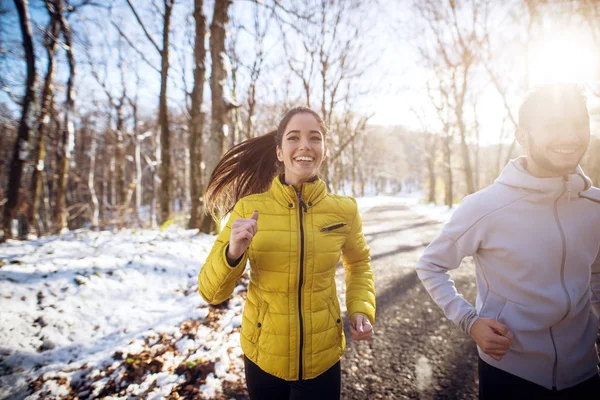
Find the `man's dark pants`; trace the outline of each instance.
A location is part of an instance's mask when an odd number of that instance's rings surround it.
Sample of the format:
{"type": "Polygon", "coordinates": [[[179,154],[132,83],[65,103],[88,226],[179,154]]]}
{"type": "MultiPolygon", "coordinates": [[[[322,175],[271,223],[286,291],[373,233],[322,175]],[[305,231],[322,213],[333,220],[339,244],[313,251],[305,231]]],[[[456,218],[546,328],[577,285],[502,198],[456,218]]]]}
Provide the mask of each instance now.
{"type": "Polygon", "coordinates": [[[558,391],[549,389],[511,374],[492,366],[485,362],[480,358],[479,361],[479,396],[480,400],[539,400],[595,400],[600,399],[600,376],[596,375],[585,381],[573,387],[558,391]]]}

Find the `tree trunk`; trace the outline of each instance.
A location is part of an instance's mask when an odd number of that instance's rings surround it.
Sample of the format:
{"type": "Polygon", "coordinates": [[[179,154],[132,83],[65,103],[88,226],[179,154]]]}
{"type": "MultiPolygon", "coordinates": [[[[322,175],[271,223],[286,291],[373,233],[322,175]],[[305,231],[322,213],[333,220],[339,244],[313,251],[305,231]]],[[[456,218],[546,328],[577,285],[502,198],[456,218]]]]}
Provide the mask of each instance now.
{"type": "Polygon", "coordinates": [[[466,136],[466,128],[464,122],[462,118],[462,107],[457,110],[457,114],[458,124],[461,141],[461,147],[463,159],[464,166],[465,180],[467,188],[467,194],[471,194],[475,192],[474,182],[473,181],[473,171],[471,163],[470,155],[470,151],[466,136]]]}
{"type": "Polygon", "coordinates": [[[114,159],[115,165],[115,173],[116,187],[115,193],[116,203],[119,215],[118,223],[119,229],[123,229],[125,227],[126,189],[125,152],[125,143],[123,131],[124,127],[123,106],[123,100],[122,98],[116,109],[117,118],[116,127],[116,138],[114,159]]]}
{"type": "Polygon", "coordinates": [[[99,227],[99,204],[95,189],[94,177],[95,177],[96,158],[97,146],[97,136],[95,131],[91,133],[91,143],[89,153],[89,166],[88,181],[87,183],[90,194],[91,210],[91,224],[93,228],[98,229],[99,227]]]}
{"type": "Polygon", "coordinates": [[[13,234],[11,227],[12,221],[16,216],[19,200],[20,189],[24,163],[27,159],[30,145],[29,141],[30,125],[33,121],[34,117],[35,86],[36,74],[35,59],[30,18],[27,0],[15,0],[15,4],[18,12],[25,53],[27,72],[25,94],[23,100],[22,113],[18,131],[17,139],[14,146],[9,172],[7,196],[7,201],[4,207],[3,224],[4,240],[12,238],[13,234]]]}
{"type": "Polygon", "coordinates": [[[446,205],[451,208],[453,207],[453,178],[452,165],[451,148],[451,144],[452,136],[447,133],[444,142],[444,154],[446,167],[447,177],[446,185],[445,202],[446,205]]]}
{"type": "Polygon", "coordinates": [[[190,219],[187,226],[191,229],[196,229],[200,228],[203,214],[204,188],[204,184],[202,164],[203,158],[202,151],[203,145],[204,113],[202,112],[203,96],[203,92],[206,70],[206,66],[205,62],[206,56],[205,40],[206,32],[206,18],[202,11],[203,9],[203,0],[195,0],[194,7],[194,17],[196,24],[196,28],[194,54],[195,61],[194,76],[194,87],[192,92],[189,134],[190,162],[190,188],[191,206],[190,219]]]}
{"type": "Polygon", "coordinates": [[[255,95],[256,93],[256,87],[254,83],[251,83],[248,93],[248,117],[246,123],[246,138],[249,139],[254,137],[254,124],[256,101],[255,95]]]}
{"type": "Polygon", "coordinates": [[[142,175],[141,150],[140,135],[138,125],[137,96],[136,95],[136,100],[131,103],[133,120],[134,148],[135,177],[135,203],[134,216],[136,220],[138,228],[142,226],[139,213],[142,203],[142,175]]]}
{"type": "Polygon", "coordinates": [[[29,210],[29,219],[39,237],[41,234],[38,218],[42,182],[42,174],[44,170],[44,163],[46,155],[46,137],[48,129],[48,124],[51,118],[51,101],[54,89],[55,60],[56,44],[56,40],[60,31],[60,22],[54,10],[46,4],[51,18],[46,39],[45,44],[47,52],[47,69],[40,104],[40,109],[38,117],[38,140],[35,155],[36,164],[33,173],[31,184],[31,194],[32,198],[29,210]]]}
{"type": "MultiPolygon", "coordinates": [[[[326,98],[327,82],[327,61],[322,59],[325,55],[321,54],[321,62],[322,70],[321,68],[322,86],[321,113],[321,118],[323,118],[326,126],[328,126],[332,123],[327,118],[326,98]]],[[[321,170],[321,174],[323,179],[326,184],[328,192],[331,192],[332,188],[331,186],[329,169],[330,163],[330,159],[326,157],[322,163],[321,170]]],[[[321,35],[324,36],[323,28],[322,27],[321,35]]],[[[322,25],[324,28],[325,21],[323,20],[322,25]]],[[[321,53],[323,53],[323,48],[321,48],[321,53]]],[[[323,14],[323,19],[325,18],[323,14]]]]}
{"type": "Polygon", "coordinates": [[[67,183],[70,161],[74,145],[74,129],[71,114],[74,109],[74,82],[76,70],[71,30],[67,20],[64,14],[64,9],[62,0],[56,0],[56,9],[61,22],[61,30],[65,41],[67,57],[69,68],[69,77],[67,83],[63,125],[61,128],[62,142],[59,150],[60,160],[57,170],[58,175],[57,188],[57,201],[55,206],[53,226],[53,232],[56,234],[60,233],[66,226],[67,217],[66,204],[66,199],[67,183]]]}
{"type": "MultiPolygon", "coordinates": [[[[156,211],[157,207],[159,179],[157,171],[157,166],[151,166],[152,176],[152,189],[151,210],[150,212],[151,228],[155,230],[158,226],[156,211]]],[[[153,148],[155,155],[155,160],[161,160],[161,147],[157,145],[156,133],[152,138],[152,142],[153,148]]]]}
{"type": "Polygon", "coordinates": [[[48,192],[49,184],[48,174],[45,170],[41,175],[42,185],[42,189],[41,198],[40,205],[41,203],[41,208],[40,212],[41,220],[38,225],[41,223],[43,233],[46,233],[50,231],[50,226],[49,217],[51,214],[50,210],[52,209],[50,205],[50,196],[48,192]]]}
{"type": "Polygon", "coordinates": [[[160,198],[160,224],[164,223],[172,218],[171,202],[173,197],[172,194],[172,182],[173,178],[171,160],[171,149],[168,117],[167,100],[167,92],[169,61],[169,34],[172,11],[174,0],[164,0],[165,10],[163,24],[163,45],[161,53],[161,85],[159,103],[159,123],[161,130],[160,142],[161,150],[161,156],[159,174],[161,179],[159,196],[160,198]]]}
{"type": "Polygon", "coordinates": [[[435,163],[435,158],[432,154],[427,160],[426,165],[427,163],[427,170],[428,174],[429,186],[428,203],[436,204],[436,186],[435,163]]]}
{"type": "MultiPolygon", "coordinates": [[[[225,98],[227,78],[227,72],[225,68],[226,56],[225,48],[226,32],[228,21],[228,9],[232,2],[231,0],[215,0],[214,15],[210,30],[210,49],[212,64],[210,83],[212,98],[211,131],[206,153],[205,154],[206,165],[205,178],[207,183],[209,178],[220,159],[224,151],[224,131],[227,124],[227,116],[231,107],[225,98]]],[[[212,233],[217,231],[218,227],[213,218],[205,218],[202,222],[200,230],[205,233],[212,233]]]]}
{"type": "Polygon", "coordinates": [[[107,204],[109,212],[109,221],[111,225],[114,220],[114,209],[117,204],[116,195],[116,167],[115,158],[114,143],[108,143],[106,146],[106,151],[108,159],[107,166],[108,164],[108,174],[107,197],[107,204]]]}
{"type": "Polygon", "coordinates": [[[107,188],[109,179],[108,178],[108,168],[106,168],[107,162],[106,139],[106,130],[103,143],[105,151],[101,152],[100,165],[105,167],[100,169],[100,187],[98,212],[99,216],[99,230],[104,230],[106,226],[106,216],[107,202],[108,188],[107,188]]]}

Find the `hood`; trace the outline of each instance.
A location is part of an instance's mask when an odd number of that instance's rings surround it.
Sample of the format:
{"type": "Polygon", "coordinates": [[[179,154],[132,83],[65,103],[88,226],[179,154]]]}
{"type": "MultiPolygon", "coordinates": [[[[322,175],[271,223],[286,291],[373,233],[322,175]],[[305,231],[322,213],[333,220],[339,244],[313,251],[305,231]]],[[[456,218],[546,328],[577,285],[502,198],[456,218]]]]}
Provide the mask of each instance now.
{"type": "Polygon", "coordinates": [[[569,192],[578,193],[590,189],[592,185],[591,179],[585,175],[580,166],[577,166],[575,173],[561,177],[539,178],[532,175],[526,170],[527,157],[524,156],[510,161],[505,167],[495,182],[500,184],[533,191],[548,193],[562,192],[565,188],[565,183],[569,192]]]}

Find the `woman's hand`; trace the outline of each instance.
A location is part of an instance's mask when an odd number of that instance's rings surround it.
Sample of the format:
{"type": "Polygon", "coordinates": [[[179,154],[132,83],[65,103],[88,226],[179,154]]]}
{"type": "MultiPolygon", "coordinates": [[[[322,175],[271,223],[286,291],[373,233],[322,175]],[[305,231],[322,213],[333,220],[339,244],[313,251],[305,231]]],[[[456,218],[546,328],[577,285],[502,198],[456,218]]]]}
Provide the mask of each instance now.
{"type": "Polygon", "coordinates": [[[252,218],[239,218],[234,221],[231,228],[230,240],[226,256],[229,264],[232,265],[243,255],[248,248],[258,230],[257,223],[259,213],[255,210],[251,217],[252,218]]]}
{"type": "Polygon", "coordinates": [[[371,338],[373,335],[373,327],[370,322],[368,318],[364,315],[359,313],[355,313],[352,318],[352,324],[350,328],[352,339],[356,341],[359,340],[363,340],[371,338]]]}

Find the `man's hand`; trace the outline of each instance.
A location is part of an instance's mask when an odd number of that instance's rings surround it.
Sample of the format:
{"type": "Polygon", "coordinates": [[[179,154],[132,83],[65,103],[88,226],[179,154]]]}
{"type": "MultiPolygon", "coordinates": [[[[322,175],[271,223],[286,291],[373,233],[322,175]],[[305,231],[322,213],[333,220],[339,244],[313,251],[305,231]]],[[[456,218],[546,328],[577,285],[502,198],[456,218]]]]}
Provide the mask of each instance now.
{"type": "Polygon", "coordinates": [[[350,327],[351,334],[353,340],[363,340],[371,338],[373,335],[373,327],[370,322],[368,318],[362,314],[358,313],[353,315],[352,320],[352,324],[350,327]]]}
{"type": "Polygon", "coordinates": [[[258,211],[254,211],[251,218],[239,218],[234,221],[231,228],[229,247],[226,254],[228,263],[231,265],[242,256],[249,246],[258,230],[257,220],[259,215],[258,211]]]}
{"type": "Polygon", "coordinates": [[[471,328],[470,335],[483,352],[495,360],[499,362],[508,350],[512,341],[513,335],[509,330],[507,326],[491,318],[478,318],[471,328]]]}

